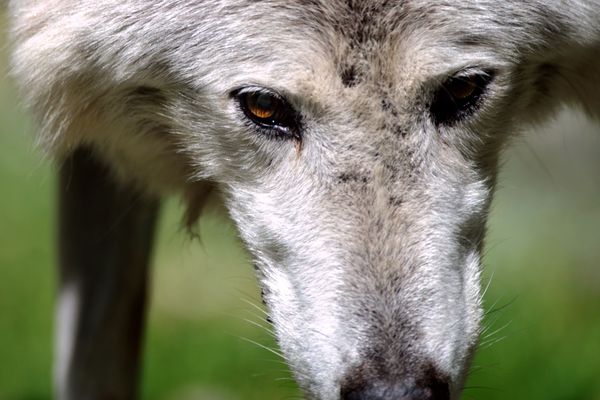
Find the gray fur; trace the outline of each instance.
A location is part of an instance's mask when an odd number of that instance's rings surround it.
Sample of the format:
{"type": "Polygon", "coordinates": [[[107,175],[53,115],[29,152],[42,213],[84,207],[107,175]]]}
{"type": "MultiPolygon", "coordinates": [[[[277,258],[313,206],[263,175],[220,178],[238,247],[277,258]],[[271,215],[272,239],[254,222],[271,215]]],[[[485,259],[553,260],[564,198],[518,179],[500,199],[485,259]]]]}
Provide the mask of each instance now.
{"type": "Polygon", "coordinates": [[[478,336],[481,317],[480,266],[486,219],[494,189],[500,151],[520,126],[545,119],[563,104],[583,107],[594,119],[600,117],[600,6],[599,0],[449,1],[267,0],[178,1],[158,0],[25,0],[12,2],[14,50],[13,67],[24,96],[38,121],[41,144],[60,160],[82,144],[90,145],[111,165],[118,176],[154,194],[182,193],[194,209],[198,182],[212,181],[219,189],[247,247],[253,255],[281,348],[308,398],[332,400],[358,380],[417,381],[426,377],[448,382],[452,399],[458,399],[478,336]],[[230,92],[246,84],[270,88],[285,96],[302,115],[302,142],[268,139],[248,124],[230,92]],[[494,72],[477,111],[452,126],[435,125],[427,109],[434,92],[446,78],[464,69],[494,72]]]}

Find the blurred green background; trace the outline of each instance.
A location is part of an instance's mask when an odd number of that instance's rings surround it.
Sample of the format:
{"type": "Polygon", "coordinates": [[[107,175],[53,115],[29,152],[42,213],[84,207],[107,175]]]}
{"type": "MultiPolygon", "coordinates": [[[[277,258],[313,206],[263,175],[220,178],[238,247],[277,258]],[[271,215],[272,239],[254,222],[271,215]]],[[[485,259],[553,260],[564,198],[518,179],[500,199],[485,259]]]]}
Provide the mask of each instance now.
{"type": "MultiPolygon", "coordinates": [[[[600,400],[600,128],[577,114],[565,114],[542,129],[525,134],[506,155],[499,191],[494,203],[485,260],[485,287],[493,276],[486,295],[487,327],[463,398],[468,399],[600,400]]],[[[254,324],[264,325],[262,317],[252,304],[259,304],[258,292],[246,252],[242,250],[234,228],[216,205],[201,221],[202,244],[180,232],[178,203],[170,200],[163,211],[155,256],[151,308],[144,360],[143,399],[187,400],[287,399],[300,397],[283,362],[265,348],[275,346],[268,332],[254,324]]],[[[55,178],[49,163],[42,160],[32,143],[32,128],[18,102],[13,85],[7,78],[6,20],[0,11],[0,261],[0,399],[39,400],[51,398],[52,322],[55,275],[54,270],[55,178]]]]}

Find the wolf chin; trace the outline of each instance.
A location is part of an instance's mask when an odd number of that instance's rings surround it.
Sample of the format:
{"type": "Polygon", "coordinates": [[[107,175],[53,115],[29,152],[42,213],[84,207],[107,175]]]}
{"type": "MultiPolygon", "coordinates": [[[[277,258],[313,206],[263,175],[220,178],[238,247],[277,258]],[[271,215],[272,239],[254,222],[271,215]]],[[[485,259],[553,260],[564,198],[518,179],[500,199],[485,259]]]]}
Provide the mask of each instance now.
{"type": "Polygon", "coordinates": [[[481,318],[480,263],[487,215],[494,190],[501,151],[521,126],[545,120],[564,104],[580,107],[596,120],[600,115],[600,4],[599,0],[442,1],[327,0],[291,1],[210,0],[198,1],[132,0],[12,0],[13,73],[39,128],[39,142],[60,164],[60,287],[57,311],[56,386],[59,399],[135,398],[147,268],[159,198],[174,193],[186,199],[188,224],[196,221],[209,188],[219,192],[255,262],[258,279],[282,351],[307,399],[383,399],[423,400],[458,399],[479,335],[481,318]]]}

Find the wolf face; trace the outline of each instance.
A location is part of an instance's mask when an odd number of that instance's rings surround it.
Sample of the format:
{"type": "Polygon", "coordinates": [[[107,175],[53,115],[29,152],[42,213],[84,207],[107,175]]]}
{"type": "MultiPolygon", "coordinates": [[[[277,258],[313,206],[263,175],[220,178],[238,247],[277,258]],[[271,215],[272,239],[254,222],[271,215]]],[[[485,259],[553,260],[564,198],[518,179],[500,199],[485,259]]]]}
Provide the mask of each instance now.
{"type": "Polygon", "coordinates": [[[140,1],[56,1],[12,3],[15,17],[15,70],[42,129],[41,141],[60,157],[81,145],[92,145],[123,179],[131,180],[153,192],[184,191],[194,208],[196,182],[209,181],[219,188],[255,263],[280,346],[306,396],[317,399],[458,399],[477,340],[482,316],[479,277],[486,218],[495,185],[499,153],[518,125],[544,117],[555,108],[556,99],[584,103],[597,113],[599,98],[586,89],[586,82],[600,83],[590,48],[600,49],[599,12],[592,4],[555,2],[311,1],[305,3],[277,0],[260,2],[243,0],[188,2],[140,1]]]}

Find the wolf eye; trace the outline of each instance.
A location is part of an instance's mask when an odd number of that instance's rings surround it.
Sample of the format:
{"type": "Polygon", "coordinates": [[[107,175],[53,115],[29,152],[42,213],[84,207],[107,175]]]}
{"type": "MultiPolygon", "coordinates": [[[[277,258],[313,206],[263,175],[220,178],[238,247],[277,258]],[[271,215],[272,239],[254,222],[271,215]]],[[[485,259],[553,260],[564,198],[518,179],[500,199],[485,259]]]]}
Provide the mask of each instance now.
{"type": "Polygon", "coordinates": [[[478,108],[481,98],[492,79],[492,74],[488,72],[481,73],[463,76],[458,75],[448,78],[435,93],[430,108],[431,114],[436,124],[451,124],[469,116],[478,108]]]}
{"type": "Polygon", "coordinates": [[[257,94],[259,95],[248,96],[246,100],[248,112],[252,115],[253,118],[257,118],[263,120],[271,118],[275,115],[279,107],[274,98],[270,96],[263,94],[257,94]]]}
{"type": "Polygon", "coordinates": [[[299,118],[297,113],[286,100],[277,94],[263,90],[243,90],[243,89],[234,95],[237,99],[244,114],[250,121],[269,134],[275,133],[278,137],[287,137],[299,139],[299,118]]]}

